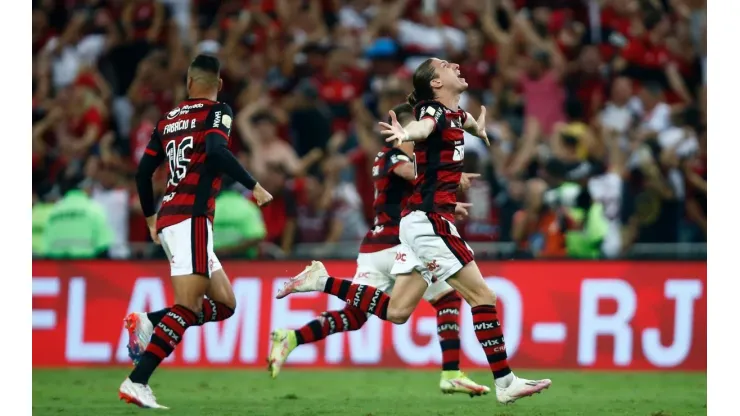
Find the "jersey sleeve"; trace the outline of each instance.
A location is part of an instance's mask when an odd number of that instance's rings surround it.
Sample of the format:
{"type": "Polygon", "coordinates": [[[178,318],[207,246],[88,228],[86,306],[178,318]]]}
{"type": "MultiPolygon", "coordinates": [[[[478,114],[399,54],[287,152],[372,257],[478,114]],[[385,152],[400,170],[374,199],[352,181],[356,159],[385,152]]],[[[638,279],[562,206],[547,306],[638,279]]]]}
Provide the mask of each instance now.
{"type": "Polygon", "coordinates": [[[152,178],[156,170],[165,158],[165,153],[156,127],[152,132],[151,137],[139,164],[136,175],[136,185],[142,210],[145,216],[149,217],[155,214],[154,195],[152,182],[152,178]]]}
{"type": "Polygon", "coordinates": [[[412,159],[406,154],[401,150],[397,148],[394,148],[387,153],[386,152],[385,174],[388,174],[394,171],[396,168],[404,163],[413,163],[412,159]]]}
{"type": "Polygon", "coordinates": [[[417,120],[420,121],[426,119],[431,119],[434,123],[434,130],[440,130],[444,128],[445,122],[445,111],[442,105],[436,102],[428,102],[430,103],[425,103],[419,107],[417,114],[417,120]]]}
{"type": "Polygon", "coordinates": [[[229,140],[233,118],[233,113],[231,107],[224,103],[218,103],[213,105],[206,119],[206,129],[205,134],[208,135],[212,133],[218,134],[228,141],[229,140]]]}

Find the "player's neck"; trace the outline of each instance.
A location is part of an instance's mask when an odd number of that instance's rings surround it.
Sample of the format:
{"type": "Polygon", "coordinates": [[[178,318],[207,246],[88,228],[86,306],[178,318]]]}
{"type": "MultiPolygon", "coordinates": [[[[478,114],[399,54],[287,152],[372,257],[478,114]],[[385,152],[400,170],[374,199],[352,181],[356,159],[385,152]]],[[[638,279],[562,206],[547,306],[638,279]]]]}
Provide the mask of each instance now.
{"type": "Polygon", "coordinates": [[[437,98],[437,100],[446,107],[454,111],[457,111],[459,104],[461,94],[459,93],[440,92],[437,98]]]}
{"type": "Polygon", "coordinates": [[[190,91],[188,95],[188,99],[193,100],[204,99],[206,100],[217,101],[217,92],[190,91]]]}

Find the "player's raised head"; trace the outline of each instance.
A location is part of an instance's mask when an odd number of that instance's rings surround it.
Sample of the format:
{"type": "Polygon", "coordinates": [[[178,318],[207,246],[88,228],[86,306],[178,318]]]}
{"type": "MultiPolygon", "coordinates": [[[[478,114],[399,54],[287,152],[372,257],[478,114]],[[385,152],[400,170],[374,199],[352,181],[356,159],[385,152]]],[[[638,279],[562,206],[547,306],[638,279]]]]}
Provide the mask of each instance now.
{"type": "Polygon", "coordinates": [[[433,100],[437,98],[441,92],[456,94],[463,92],[467,88],[468,84],[462,76],[458,64],[453,63],[435,58],[429,58],[422,63],[415,71],[412,79],[414,90],[408,97],[408,102],[413,106],[422,101],[433,100]]]}
{"type": "Polygon", "coordinates": [[[203,54],[199,54],[194,59],[189,66],[188,73],[187,85],[190,96],[193,97],[195,93],[209,93],[213,90],[218,91],[222,88],[222,81],[220,77],[220,64],[219,59],[211,55],[203,54]]]}

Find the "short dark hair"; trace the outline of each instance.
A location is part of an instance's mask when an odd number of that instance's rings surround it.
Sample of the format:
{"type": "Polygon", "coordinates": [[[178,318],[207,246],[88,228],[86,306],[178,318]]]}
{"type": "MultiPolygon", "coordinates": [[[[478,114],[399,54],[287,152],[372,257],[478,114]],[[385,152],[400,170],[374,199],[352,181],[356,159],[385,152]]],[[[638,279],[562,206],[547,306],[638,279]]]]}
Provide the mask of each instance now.
{"type": "Polygon", "coordinates": [[[209,73],[219,76],[220,72],[220,61],[215,56],[204,54],[198,54],[193,60],[190,65],[190,69],[197,69],[209,73]]]}
{"type": "MultiPolygon", "coordinates": [[[[414,108],[408,103],[403,103],[395,106],[392,110],[396,115],[397,119],[399,123],[403,124],[402,119],[409,117],[413,118],[414,114],[414,108]]],[[[391,123],[390,117],[388,117],[388,123],[391,123]]]]}
{"type": "Polygon", "coordinates": [[[434,91],[430,84],[430,82],[438,77],[435,69],[432,63],[434,58],[429,58],[422,63],[414,72],[412,81],[414,89],[407,99],[409,104],[414,107],[421,101],[434,100],[435,96],[434,91]]]}

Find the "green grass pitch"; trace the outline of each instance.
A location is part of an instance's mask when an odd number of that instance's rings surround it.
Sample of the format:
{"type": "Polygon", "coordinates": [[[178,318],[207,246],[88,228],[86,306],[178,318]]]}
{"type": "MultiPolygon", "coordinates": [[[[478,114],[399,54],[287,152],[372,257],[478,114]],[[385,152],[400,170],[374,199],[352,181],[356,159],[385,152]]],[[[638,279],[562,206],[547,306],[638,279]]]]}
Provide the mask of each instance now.
{"type": "MultiPolygon", "coordinates": [[[[438,391],[439,373],[434,371],[365,369],[320,371],[286,368],[275,381],[265,372],[246,370],[187,370],[163,368],[155,373],[151,384],[160,403],[170,407],[169,411],[144,411],[174,415],[221,416],[330,416],[383,416],[406,415],[435,416],[465,415],[534,416],[544,415],[593,416],[629,415],[634,416],[689,416],[706,415],[706,373],[644,373],[622,372],[520,371],[523,377],[550,377],[553,381],[551,388],[543,393],[508,406],[498,404],[493,395],[471,398],[465,395],[445,396],[438,391]]],[[[143,410],[118,400],[117,388],[129,371],[124,368],[107,369],[33,370],[33,415],[111,416],[140,414],[143,410]]],[[[470,377],[481,383],[490,383],[490,372],[474,372],[470,377]]]]}

